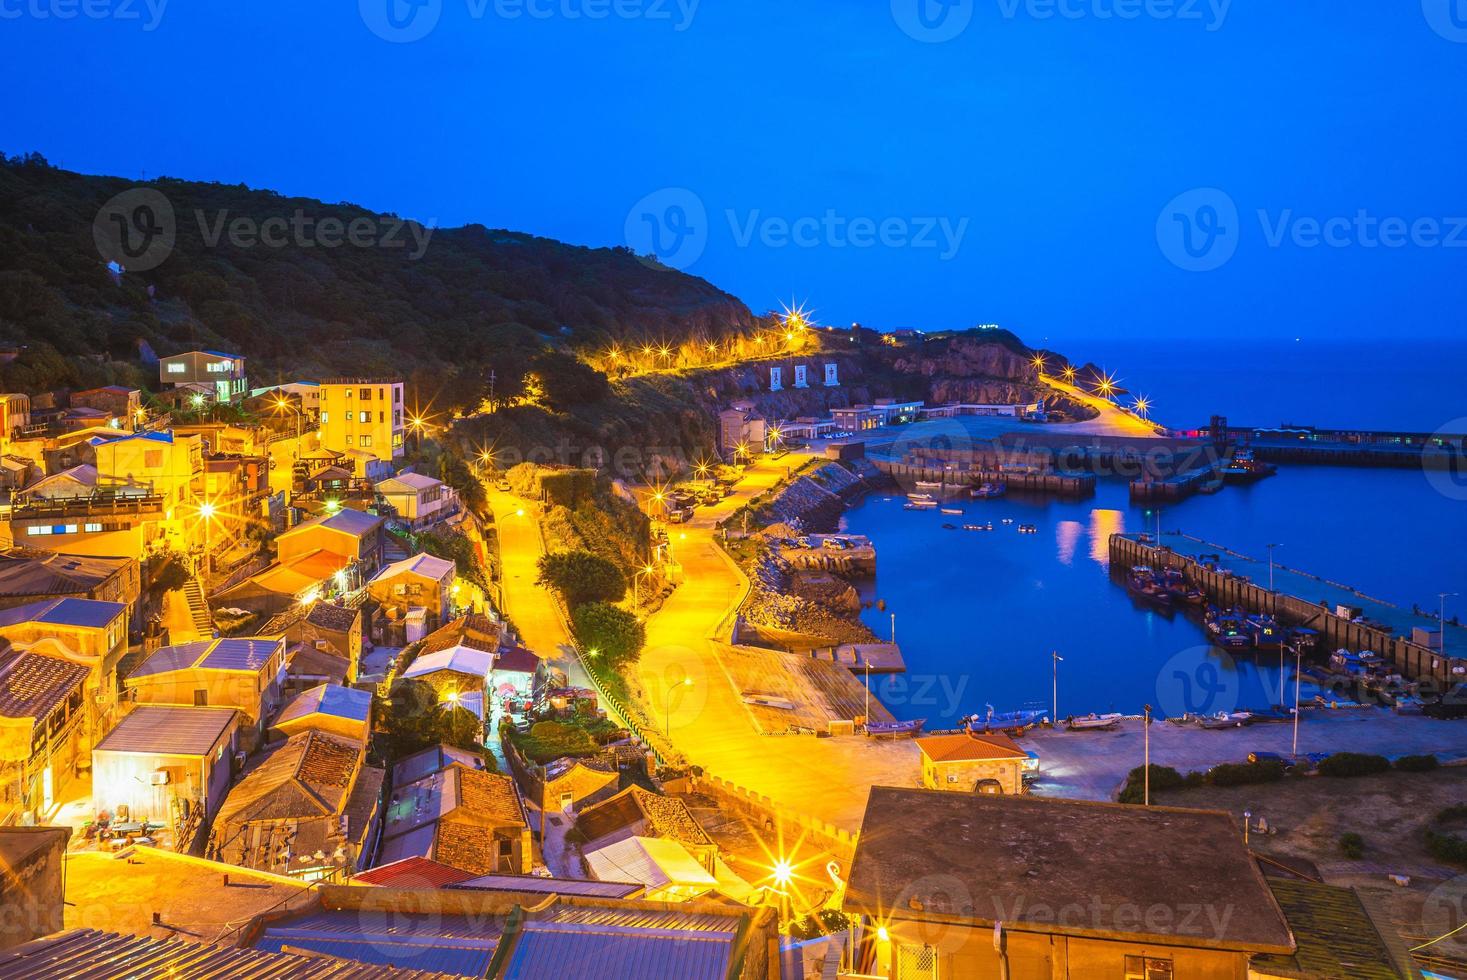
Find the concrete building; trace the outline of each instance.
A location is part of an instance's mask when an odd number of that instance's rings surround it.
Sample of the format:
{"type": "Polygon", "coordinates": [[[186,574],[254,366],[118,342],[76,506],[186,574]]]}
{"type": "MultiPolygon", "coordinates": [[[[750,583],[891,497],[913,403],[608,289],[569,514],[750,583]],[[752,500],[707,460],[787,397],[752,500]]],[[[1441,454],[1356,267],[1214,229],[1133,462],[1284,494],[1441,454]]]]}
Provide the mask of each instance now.
{"type": "Polygon", "coordinates": [[[96,731],[104,730],[110,713],[115,710],[121,688],[118,667],[128,648],[129,606],[122,603],[64,597],[39,601],[0,610],[0,637],[17,644],[33,645],[44,642],[57,644],[67,658],[88,665],[91,675],[88,681],[88,703],[95,711],[92,723],[96,731]]]}
{"type": "MultiPolygon", "coordinates": [[[[354,565],[358,576],[368,577],[380,567],[385,549],[385,522],[380,516],[345,508],[333,513],[316,517],[302,523],[278,536],[276,542],[278,559],[283,563],[292,559],[318,552],[334,554],[343,559],[343,567],[348,564],[354,565]]],[[[361,584],[360,578],[352,584],[361,584]]]]}
{"type": "Polygon", "coordinates": [[[499,873],[529,874],[533,859],[529,820],[512,777],[478,770],[455,762],[408,785],[394,785],[386,811],[379,865],[417,856],[480,875],[499,873]]]}
{"type": "Polygon", "coordinates": [[[271,725],[271,729],[277,729],[288,737],[312,730],[337,737],[365,743],[370,733],[372,698],[371,692],[330,684],[322,684],[298,695],[290,701],[271,725]]]}
{"type": "Polygon", "coordinates": [[[374,490],[393,507],[401,518],[416,527],[425,527],[445,520],[459,511],[458,498],[454,490],[440,480],[418,473],[404,473],[376,482],[374,490]]]}
{"type": "Polygon", "coordinates": [[[738,402],[719,414],[719,449],[724,458],[729,460],[741,455],[746,461],[748,456],[761,451],[765,445],[768,434],[768,424],[764,418],[757,414],[751,402],[738,402]]]}
{"type": "MultiPolygon", "coordinates": [[[[0,925],[0,953],[43,936],[60,931],[64,925],[64,877],[65,855],[71,831],[69,827],[4,827],[0,832],[0,867],[5,870],[0,876],[0,907],[7,911],[0,925]]],[[[13,976],[0,964],[0,975],[13,976]]]]}
{"type": "Polygon", "coordinates": [[[285,645],[280,639],[254,638],[220,638],[158,648],[130,673],[123,683],[133,699],[141,704],[205,707],[224,706],[239,711],[242,742],[250,749],[263,733],[266,721],[280,704],[285,661],[285,645]]]}
{"type": "Polygon", "coordinates": [[[340,663],[329,668],[328,673],[340,683],[351,685],[357,681],[363,644],[362,610],[358,607],[350,607],[319,601],[304,605],[297,605],[270,620],[259,632],[261,636],[280,637],[287,643],[288,672],[293,679],[305,679],[304,675],[297,672],[294,661],[301,651],[311,651],[311,663],[318,663],[321,657],[329,657],[340,663]]]}
{"type": "Polygon", "coordinates": [[[383,770],[365,765],[364,742],[306,729],[276,747],[230,791],[214,819],[205,856],[234,865],[312,881],[345,880],[369,857],[374,841],[383,770]]]}
{"type": "Polygon", "coordinates": [[[1029,754],[1005,734],[962,734],[938,735],[916,739],[921,755],[922,779],[924,788],[957,792],[1020,795],[1024,792],[1023,773],[1029,754]]]}
{"type": "Polygon", "coordinates": [[[216,351],[192,351],[162,358],[159,362],[160,383],[170,388],[183,389],[198,393],[211,402],[228,403],[242,397],[249,388],[244,358],[240,355],[216,351]]]}
{"type": "Polygon", "coordinates": [[[176,842],[190,840],[199,827],[215,814],[228,792],[234,759],[239,713],[227,707],[182,707],[141,705],[132,710],[93,750],[93,802],[96,809],[135,821],[163,822],[173,831],[176,842]]]}
{"type": "Polygon", "coordinates": [[[860,918],[869,941],[856,946],[867,955],[849,971],[874,977],[1185,977],[1197,980],[1238,980],[1249,975],[1250,960],[1257,955],[1291,956],[1297,947],[1289,927],[1231,816],[1222,812],[876,787],[871,790],[845,892],[844,911],[860,918]]]}
{"type": "Polygon", "coordinates": [[[0,393],[0,447],[0,451],[9,452],[9,444],[11,440],[20,438],[31,425],[31,399],[29,395],[21,393],[0,393]]]}
{"type": "Polygon", "coordinates": [[[25,649],[0,639],[0,824],[38,821],[51,811],[63,786],[76,775],[84,759],[89,761],[92,734],[86,700],[87,683],[92,674],[90,666],[70,659],[49,640],[25,649]]]}
{"type": "Polygon", "coordinates": [[[356,476],[372,478],[388,476],[392,461],[404,456],[406,425],[403,395],[404,387],[401,381],[339,380],[324,382],[319,387],[320,444],[324,449],[350,456],[355,462],[356,476]]]}
{"type": "Polygon", "coordinates": [[[0,554],[0,609],[53,598],[72,597],[134,605],[140,597],[139,563],[131,557],[99,557],[20,549],[0,554]]]}
{"type": "Polygon", "coordinates": [[[410,609],[424,609],[424,622],[427,630],[435,630],[453,616],[453,590],[457,565],[452,561],[421,553],[385,567],[368,583],[368,594],[393,618],[404,619],[410,609]]]}
{"type": "Polygon", "coordinates": [[[105,413],[104,424],[111,424],[115,427],[131,430],[141,421],[143,414],[140,389],[119,385],[110,385],[102,387],[73,392],[70,398],[72,408],[87,408],[105,413]]]}

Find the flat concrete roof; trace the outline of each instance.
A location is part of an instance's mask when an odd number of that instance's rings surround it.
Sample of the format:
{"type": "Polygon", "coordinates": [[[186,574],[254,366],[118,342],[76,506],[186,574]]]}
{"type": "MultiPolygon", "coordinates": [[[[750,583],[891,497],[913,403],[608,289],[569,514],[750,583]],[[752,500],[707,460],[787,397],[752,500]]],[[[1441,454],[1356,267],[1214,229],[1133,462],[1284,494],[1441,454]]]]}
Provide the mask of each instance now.
{"type": "Polygon", "coordinates": [[[882,787],[872,787],[845,897],[845,909],[882,918],[967,923],[986,928],[1001,920],[1011,930],[1160,942],[1192,947],[1264,952],[1292,952],[1293,940],[1283,916],[1231,817],[1223,812],[882,787]]]}

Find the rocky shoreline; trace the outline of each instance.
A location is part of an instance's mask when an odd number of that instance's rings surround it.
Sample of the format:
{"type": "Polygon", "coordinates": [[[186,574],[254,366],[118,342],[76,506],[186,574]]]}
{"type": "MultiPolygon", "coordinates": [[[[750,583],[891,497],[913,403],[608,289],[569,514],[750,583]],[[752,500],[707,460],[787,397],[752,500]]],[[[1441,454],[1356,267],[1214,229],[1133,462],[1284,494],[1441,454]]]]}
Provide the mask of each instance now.
{"type": "Polygon", "coordinates": [[[851,463],[824,462],[801,474],[754,508],[762,527],[750,537],[757,542],[757,552],[746,569],[752,588],[741,614],[744,624],[767,637],[794,646],[813,648],[878,641],[876,635],[860,620],[861,600],[853,582],[861,574],[836,567],[809,567],[809,562],[795,563],[784,557],[785,543],[809,534],[835,533],[846,510],[867,493],[887,486],[889,478],[864,460],[851,463]]]}

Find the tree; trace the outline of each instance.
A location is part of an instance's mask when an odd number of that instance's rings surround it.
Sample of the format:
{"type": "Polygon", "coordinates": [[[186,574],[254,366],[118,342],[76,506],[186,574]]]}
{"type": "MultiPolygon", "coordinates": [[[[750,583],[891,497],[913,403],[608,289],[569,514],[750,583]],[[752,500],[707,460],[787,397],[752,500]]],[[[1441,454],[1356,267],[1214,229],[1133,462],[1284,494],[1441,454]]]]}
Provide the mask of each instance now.
{"type": "Polygon", "coordinates": [[[376,716],[382,719],[379,736],[383,748],[390,759],[405,756],[441,743],[483,754],[481,727],[477,718],[465,709],[445,703],[431,684],[416,679],[402,679],[392,686],[387,704],[379,702],[376,716]]]}
{"type": "Polygon", "coordinates": [[[553,411],[564,412],[579,405],[600,401],[610,395],[610,383],[605,375],[569,354],[553,349],[541,352],[530,364],[543,389],[544,404],[553,411]]]}
{"type": "Polygon", "coordinates": [[[573,610],[586,603],[610,603],[619,601],[625,596],[627,585],[625,577],[618,567],[609,560],[585,551],[573,551],[541,556],[539,563],[539,584],[555,588],[573,610]]]}
{"type": "Polygon", "coordinates": [[[577,607],[572,614],[572,623],[576,639],[583,649],[589,652],[593,650],[612,668],[618,668],[635,662],[646,642],[645,627],[634,615],[627,611],[603,602],[594,602],[577,607]]]}

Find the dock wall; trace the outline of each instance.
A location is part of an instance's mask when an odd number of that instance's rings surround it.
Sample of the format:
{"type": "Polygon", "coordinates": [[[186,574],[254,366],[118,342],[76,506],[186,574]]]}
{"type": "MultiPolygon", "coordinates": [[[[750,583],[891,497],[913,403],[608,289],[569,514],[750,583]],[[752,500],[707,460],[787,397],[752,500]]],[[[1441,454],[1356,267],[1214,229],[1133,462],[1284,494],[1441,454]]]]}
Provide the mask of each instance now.
{"type": "Polygon", "coordinates": [[[1096,477],[1090,474],[1069,475],[1047,472],[1013,472],[979,467],[948,470],[941,465],[925,464],[872,459],[873,463],[886,474],[905,483],[920,481],[943,482],[962,487],[977,486],[983,483],[1001,483],[1009,490],[1014,490],[1056,494],[1079,498],[1091,496],[1095,493],[1096,477]]]}
{"type": "Polygon", "coordinates": [[[1367,651],[1377,654],[1391,662],[1402,676],[1413,680],[1433,682],[1440,691],[1455,682],[1467,681],[1467,675],[1453,675],[1452,668],[1467,665],[1461,659],[1445,658],[1438,652],[1399,637],[1350,621],[1321,605],[1296,596],[1270,591],[1243,578],[1209,568],[1168,548],[1157,548],[1121,535],[1111,535],[1109,546],[1112,567],[1126,569],[1138,565],[1181,570],[1189,583],[1205,592],[1213,603],[1220,606],[1240,606],[1250,611],[1270,613],[1289,625],[1306,627],[1319,631],[1325,652],[1343,648],[1358,652],[1367,651]]]}

